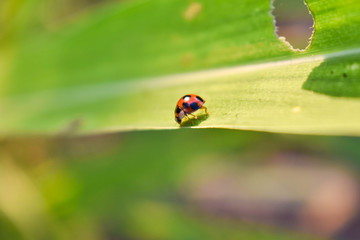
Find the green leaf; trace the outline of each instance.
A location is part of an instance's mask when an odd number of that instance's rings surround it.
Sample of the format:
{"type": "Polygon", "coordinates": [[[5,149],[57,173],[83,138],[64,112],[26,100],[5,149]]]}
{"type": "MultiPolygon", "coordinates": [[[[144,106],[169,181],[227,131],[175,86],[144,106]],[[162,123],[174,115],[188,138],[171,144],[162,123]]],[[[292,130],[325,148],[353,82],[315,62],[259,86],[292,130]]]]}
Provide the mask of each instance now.
{"type": "MultiPolygon", "coordinates": [[[[9,54],[1,59],[11,59],[7,73],[1,80],[0,132],[4,133],[69,131],[79,125],[82,132],[115,131],[129,129],[177,128],[173,113],[177,100],[184,95],[190,93],[200,94],[205,100],[210,116],[197,112],[199,118],[194,124],[199,127],[216,127],[294,133],[360,135],[360,101],[355,98],[330,97],[326,95],[358,97],[357,90],[352,87],[357,86],[359,71],[355,69],[349,76],[349,81],[327,75],[329,68],[335,68],[334,72],[340,72],[350,64],[357,64],[359,57],[360,2],[353,0],[307,1],[315,20],[315,33],[312,44],[305,52],[291,51],[274,33],[273,17],[269,14],[271,6],[269,1],[224,1],[214,0],[190,2],[179,0],[149,0],[114,3],[93,11],[81,19],[50,30],[40,30],[32,34],[26,33],[11,45],[2,46],[9,54]],[[341,82],[342,88],[338,89],[334,79],[341,82]],[[332,65],[323,65],[330,60],[332,65]]],[[[190,126],[189,122],[184,121],[183,126],[190,126]]]]}

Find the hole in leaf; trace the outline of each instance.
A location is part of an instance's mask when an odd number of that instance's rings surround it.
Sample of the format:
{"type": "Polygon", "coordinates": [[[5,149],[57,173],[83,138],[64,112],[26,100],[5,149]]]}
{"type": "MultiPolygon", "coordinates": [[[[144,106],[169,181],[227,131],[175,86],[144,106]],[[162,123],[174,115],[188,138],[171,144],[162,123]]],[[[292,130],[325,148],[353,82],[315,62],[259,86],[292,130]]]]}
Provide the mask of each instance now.
{"type": "Polygon", "coordinates": [[[272,0],[272,14],[274,18],[275,30],[275,34],[289,46],[293,50],[304,50],[310,45],[312,36],[314,31],[314,20],[312,15],[309,9],[304,0],[272,0]]]}

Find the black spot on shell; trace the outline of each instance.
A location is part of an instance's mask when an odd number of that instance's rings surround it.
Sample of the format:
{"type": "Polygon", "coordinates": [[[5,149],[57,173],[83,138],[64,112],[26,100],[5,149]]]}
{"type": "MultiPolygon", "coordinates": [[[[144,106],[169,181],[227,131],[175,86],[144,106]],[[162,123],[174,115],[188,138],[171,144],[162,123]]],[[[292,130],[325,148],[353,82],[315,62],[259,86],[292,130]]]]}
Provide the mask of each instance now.
{"type": "Polygon", "coordinates": [[[179,114],[181,112],[181,108],[177,106],[175,110],[175,113],[179,114]]]}
{"type": "Polygon", "coordinates": [[[196,96],[196,97],[199,101],[204,102],[204,101],[200,96],[196,96]]]}
{"type": "Polygon", "coordinates": [[[191,108],[194,110],[198,110],[199,108],[198,104],[195,102],[194,102],[190,104],[191,108]]]}
{"type": "Polygon", "coordinates": [[[185,109],[189,107],[189,104],[186,102],[183,103],[183,108],[185,108],[185,109]]]}

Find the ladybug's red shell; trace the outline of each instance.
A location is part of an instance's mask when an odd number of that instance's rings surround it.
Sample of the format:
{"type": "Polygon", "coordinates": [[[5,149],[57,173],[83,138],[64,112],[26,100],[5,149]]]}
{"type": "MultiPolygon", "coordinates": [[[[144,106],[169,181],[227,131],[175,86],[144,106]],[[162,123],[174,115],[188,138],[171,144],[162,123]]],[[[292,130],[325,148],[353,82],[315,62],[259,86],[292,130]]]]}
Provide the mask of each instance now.
{"type": "Polygon", "coordinates": [[[190,114],[196,111],[200,108],[202,107],[202,105],[206,102],[200,96],[193,94],[190,94],[183,96],[177,103],[175,110],[175,120],[180,124],[183,117],[184,119],[185,115],[190,114]]]}

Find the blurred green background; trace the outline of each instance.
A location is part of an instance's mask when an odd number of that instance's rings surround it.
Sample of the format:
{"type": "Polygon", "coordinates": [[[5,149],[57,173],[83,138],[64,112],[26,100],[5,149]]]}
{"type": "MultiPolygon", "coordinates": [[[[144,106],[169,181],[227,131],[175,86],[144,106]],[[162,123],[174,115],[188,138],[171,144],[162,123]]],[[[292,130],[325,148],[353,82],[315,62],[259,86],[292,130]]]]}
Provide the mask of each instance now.
{"type": "Polygon", "coordinates": [[[0,235],[2,239],[245,239],[358,239],[358,173],[360,152],[358,148],[359,138],[286,135],[214,129],[182,129],[165,131],[145,131],[77,137],[62,136],[54,137],[21,137],[5,139],[1,142],[0,199],[0,235]]]}
{"type": "MultiPolygon", "coordinates": [[[[268,239],[276,240],[289,239],[338,239],[351,240],[360,239],[359,191],[360,139],[353,137],[312,136],[290,135],[216,129],[190,129],[143,131],[73,136],[71,124],[67,130],[53,135],[22,135],[3,137],[0,142],[0,239],[84,239],[129,240],[268,239]]],[[[23,44],[36,39],[37,50],[42,48],[41,41],[49,33],[56,37],[57,31],[65,26],[75,29],[79,21],[92,12],[121,6],[121,1],[109,0],[62,0],[6,0],[0,2],[0,73],[0,92],[5,89],[2,81],[12,68],[12,61],[23,44]]],[[[298,48],[306,48],[312,24],[306,9],[300,1],[283,1],[274,3],[279,36],[284,36],[298,48]]],[[[32,78],[57,76],[57,73],[44,69],[32,78]]],[[[30,81],[18,88],[25,92],[33,85],[30,81]]],[[[99,39],[99,49],[106,45],[99,39]]],[[[95,65],[106,63],[94,61],[95,65]]],[[[25,63],[32,62],[29,56],[25,63]]],[[[173,109],[169,109],[169,114],[173,114],[173,109]]],[[[72,62],[65,66],[71,68],[72,62]]],[[[67,51],[62,48],[55,51],[67,51]]]]}

